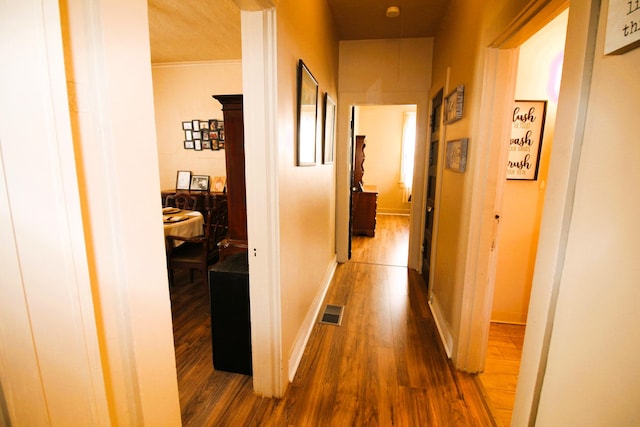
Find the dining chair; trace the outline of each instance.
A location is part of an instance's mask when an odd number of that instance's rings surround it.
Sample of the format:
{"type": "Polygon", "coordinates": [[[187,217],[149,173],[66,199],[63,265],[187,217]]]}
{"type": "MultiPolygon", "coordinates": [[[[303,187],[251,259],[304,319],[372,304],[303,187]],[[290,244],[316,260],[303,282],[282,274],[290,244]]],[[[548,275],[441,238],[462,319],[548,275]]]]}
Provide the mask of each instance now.
{"type": "Polygon", "coordinates": [[[208,266],[218,261],[219,255],[217,243],[226,236],[227,228],[227,207],[226,198],[216,203],[215,206],[206,208],[205,223],[203,227],[203,235],[190,238],[170,235],[166,236],[167,258],[167,264],[169,276],[169,281],[170,287],[174,282],[174,270],[185,269],[190,270],[190,281],[193,282],[194,278],[194,271],[200,271],[202,279],[206,285],[208,266]],[[176,246],[177,242],[181,242],[180,246],[176,246]]]}
{"type": "Polygon", "coordinates": [[[166,197],[164,205],[167,207],[175,207],[180,209],[189,210],[196,210],[198,207],[198,197],[187,194],[182,194],[178,193],[176,194],[171,194],[166,197]]]}

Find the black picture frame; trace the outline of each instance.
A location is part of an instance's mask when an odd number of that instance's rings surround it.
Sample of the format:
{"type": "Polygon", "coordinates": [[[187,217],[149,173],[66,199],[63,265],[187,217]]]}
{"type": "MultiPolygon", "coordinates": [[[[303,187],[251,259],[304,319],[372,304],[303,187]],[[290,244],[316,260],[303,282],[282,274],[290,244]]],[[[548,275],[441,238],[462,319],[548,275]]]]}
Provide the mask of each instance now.
{"type": "Polygon", "coordinates": [[[332,164],[334,160],[335,131],[336,121],[336,102],[325,92],[324,101],[324,110],[323,131],[322,160],[323,164],[332,164]]]}
{"type": "Polygon", "coordinates": [[[194,191],[209,191],[209,176],[203,175],[192,175],[189,190],[194,191]]]}
{"type": "Polygon", "coordinates": [[[318,93],[318,82],[304,63],[301,58],[298,63],[297,88],[297,123],[296,166],[314,166],[316,163],[316,143],[317,125],[318,93]]]}

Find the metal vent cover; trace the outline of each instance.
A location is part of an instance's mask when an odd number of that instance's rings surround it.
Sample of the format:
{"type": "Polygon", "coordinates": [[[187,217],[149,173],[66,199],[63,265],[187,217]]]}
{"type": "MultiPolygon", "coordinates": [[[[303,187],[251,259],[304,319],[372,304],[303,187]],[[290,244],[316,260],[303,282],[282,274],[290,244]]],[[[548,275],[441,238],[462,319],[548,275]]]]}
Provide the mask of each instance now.
{"type": "Polygon", "coordinates": [[[342,317],[344,309],[344,306],[341,306],[328,304],[325,308],[324,312],[321,318],[320,323],[328,324],[332,325],[341,326],[342,317]]]}

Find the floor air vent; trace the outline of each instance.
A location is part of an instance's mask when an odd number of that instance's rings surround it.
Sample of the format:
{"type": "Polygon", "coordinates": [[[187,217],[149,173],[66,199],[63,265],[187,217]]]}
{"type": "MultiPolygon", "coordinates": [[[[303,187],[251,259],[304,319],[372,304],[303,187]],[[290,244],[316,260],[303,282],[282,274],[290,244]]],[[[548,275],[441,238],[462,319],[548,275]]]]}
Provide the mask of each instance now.
{"type": "Polygon", "coordinates": [[[320,323],[335,325],[341,325],[342,316],[343,314],[344,306],[330,305],[330,304],[325,307],[325,310],[320,321],[320,323]]]}

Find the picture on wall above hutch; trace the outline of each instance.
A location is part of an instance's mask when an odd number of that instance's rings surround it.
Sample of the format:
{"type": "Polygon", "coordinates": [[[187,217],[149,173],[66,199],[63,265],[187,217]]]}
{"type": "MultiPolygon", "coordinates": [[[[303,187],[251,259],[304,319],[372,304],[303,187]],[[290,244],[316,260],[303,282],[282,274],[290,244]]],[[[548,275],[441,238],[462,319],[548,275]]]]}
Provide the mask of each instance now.
{"type": "Polygon", "coordinates": [[[302,60],[300,59],[298,64],[297,87],[297,150],[296,148],[297,158],[296,166],[313,166],[316,162],[316,140],[317,118],[318,83],[302,60]]]}
{"type": "Polygon", "coordinates": [[[543,100],[536,101],[515,101],[511,116],[512,124],[510,137],[507,170],[507,180],[537,180],[545,119],[547,101],[543,100]]]}
{"type": "Polygon", "coordinates": [[[224,149],[225,145],[224,120],[215,119],[203,120],[194,119],[194,120],[182,122],[182,128],[184,132],[184,148],[198,151],[209,150],[217,150],[224,149]]]}

